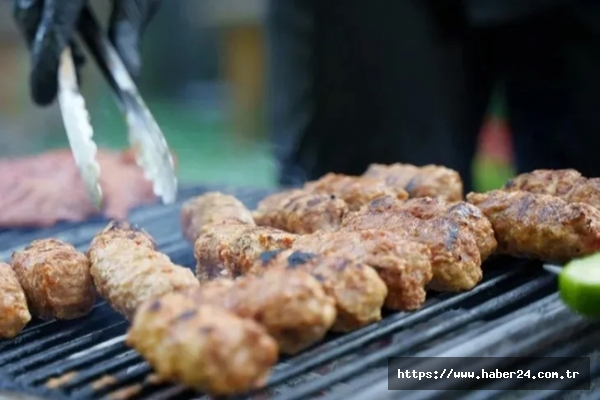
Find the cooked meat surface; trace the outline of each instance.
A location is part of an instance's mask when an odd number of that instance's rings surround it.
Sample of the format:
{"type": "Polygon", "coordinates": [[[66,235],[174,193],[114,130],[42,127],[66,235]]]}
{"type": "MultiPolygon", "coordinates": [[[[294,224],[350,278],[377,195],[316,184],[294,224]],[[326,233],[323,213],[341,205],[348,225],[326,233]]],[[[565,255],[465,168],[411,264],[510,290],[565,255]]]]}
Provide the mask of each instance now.
{"type": "Polygon", "coordinates": [[[408,198],[408,193],[402,188],[387,185],[383,179],[345,175],[341,174],[329,173],[318,180],[305,184],[304,189],[319,193],[334,195],[347,203],[351,211],[355,211],[365,204],[367,204],[373,200],[385,196],[391,196],[400,200],[404,200],[408,198]]]}
{"type": "Polygon", "coordinates": [[[5,263],[0,262],[0,339],[11,339],[17,336],[27,324],[32,319],[29,311],[25,294],[12,267],[5,263]]]}
{"type": "Polygon", "coordinates": [[[492,223],[498,243],[498,253],[515,256],[534,258],[550,262],[563,263],[573,258],[597,252],[600,248],[600,210],[584,203],[569,203],[555,196],[516,191],[511,192],[497,190],[485,193],[470,193],[467,197],[468,201],[480,208],[492,223]]]}
{"type": "Polygon", "coordinates": [[[511,180],[505,185],[504,189],[508,191],[524,191],[536,194],[545,194],[559,197],[570,203],[584,203],[600,209],[600,178],[584,178],[578,171],[571,169],[553,170],[542,169],[519,175],[511,180]]]}
{"type": "Polygon", "coordinates": [[[318,231],[332,231],[339,228],[342,218],[348,211],[348,205],[341,199],[333,195],[312,192],[307,190],[293,189],[268,196],[259,203],[253,215],[257,225],[271,227],[298,234],[306,234],[318,231]]]}
{"type": "Polygon", "coordinates": [[[374,200],[362,206],[358,211],[362,213],[373,212],[381,213],[388,212],[392,212],[402,210],[402,207],[405,201],[400,201],[392,196],[385,196],[374,200]]]}
{"type": "Polygon", "coordinates": [[[397,163],[392,165],[371,164],[363,176],[383,179],[389,187],[401,188],[407,191],[411,198],[418,197],[440,197],[448,201],[460,201],[463,197],[463,185],[462,180],[458,172],[441,166],[433,165],[427,165],[422,167],[406,164],[397,163]]]}
{"type": "MultiPolygon", "coordinates": [[[[53,225],[60,221],[83,221],[98,213],[90,201],[70,150],[60,150],[25,158],[0,160],[0,227],[12,228],[17,227],[43,227],[53,225]]],[[[109,218],[124,219],[130,210],[140,205],[155,202],[155,196],[152,189],[152,183],[146,180],[142,170],[136,165],[128,154],[103,150],[99,150],[97,159],[101,169],[100,183],[104,197],[103,215],[109,218]]]]}
{"type": "Polygon", "coordinates": [[[470,232],[461,229],[461,224],[446,218],[419,219],[408,212],[383,212],[364,210],[363,211],[349,214],[343,221],[342,230],[351,231],[359,231],[377,229],[390,231],[401,237],[406,241],[416,241],[428,248],[433,275],[429,288],[438,291],[459,291],[472,289],[482,278],[481,257],[476,240],[470,232]]]}
{"type": "Polygon", "coordinates": [[[213,224],[205,226],[202,233],[194,243],[194,251],[197,262],[197,275],[201,282],[219,278],[233,278],[245,274],[264,251],[281,250],[290,248],[297,236],[274,228],[251,226],[239,223],[226,223],[224,224],[213,224]]]}
{"type": "Polygon", "coordinates": [[[334,325],[331,329],[338,332],[347,332],[380,320],[381,312],[387,293],[387,287],[374,269],[364,264],[355,262],[347,258],[323,256],[311,253],[289,250],[285,251],[276,251],[263,253],[252,272],[258,274],[275,269],[283,270],[292,269],[308,272],[320,282],[326,294],[335,300],[337,315],[334,325]]]}
{"type": "Polygon", "coordinates": [[[423,220],[439,218],[446,218],[459,224],[462,230],[469,232],[475,239],[483,261],[493,254],[497,245],[491,223],[479,209],[473,205],[463,201],[450,203],[440,198],[434,198],[428,197],[416,198],[401,202],[389,197],[376,199],[376,200],[369,204],[367,210],[374,212],[406,212],[419,219],[423,220]]]}
{"type": "Polygon", "coordinates": [[[180,215],[182,228],[185,238],[194,243],[205,225],[233,221],[250,225],[255,225],[251,211],[245,207],[243,203],[233,196],[217,192],[209,192],[186,201],[182,206],[180,215]]]}
{"type": "Polygon", "coordinates": [[[432,278],[431,256],[427,247],[411,240],[407,240],[390,232],[379,230],[367,230],[358,232],[345,231],[331,232],[322,232],[299,237],[292,248],[298,251],[311,252],[328,256],[346,258],[357,263],[364,263],[374,268],[387,286],[388,292],[385,302],[386,308],[407,311],[418,309],[426,299],[426,293],[425,288],[432,278]]]}
{"type": "Polygon", "coordinates": [[[191,270],[172,263],[168,256],[157,251],[153,240],[148,234],[126,223],[111,222],[108,226],[95,236],[90,245],[88,252],[91,263],[90,271],[99,294],[108,302],[113,309],[131,319],[138,306],[146,300],[177,290],[199,287],[199,283],[191,270]]]}
{"type": "Polygon", "coordinates": [[[587,178],[589,179],[582,180],[575,184],[571,190],[564,199],[568,202],[573,203],[583,203],[588,204],[600,210],[600,178],[587,178]]]}
{"type": "Polygon", "coordinates": [[[55,318],[61,320],[74,319],[89,314],[95,302],[96,294],[90,273],[90,262],[86,255],[76,249],[71,245],[56,239],[44,239],[34,241],[24,249],[13,253],[11,260],[11,265],[26,295],[30,311],[35,316],[44,320],[55,318]]]}
{"type": "Polygon", "coordinates": [[[181,383],[212,395],[231,395],[244,392],[264,385],[270,369],[276,362],[278,353],[277,344],[260,325],[251,320],[240,318],[223,309],[207,305],[199,305],[195,297],[185,292],[170,292],[161,297],[149,299],[142,303],[135,315],[127,336],[127,344],[137,350],[154,369],[162,380],[181,383]]]}
{"type": "Polygon", "coordinates": [[[334,300],[325,293],[320,283],[308,273],[298,270],[270,270],[261,275],[251,275],[237,278],[230,287],[225,286],[220,280],[204,283],[199,292],[199,304],[207,304],[227,309],[240,317],[252,319],[264,326],[269,334],[276,339],[281,352],[285,354],[294,354],[322,340],[335,321],[336,311],[334,300]],[[217,287],[212,289],[213,284],[217,287]]]}
{"type": "Polygon", "coordinates": [[[524,191],[537,194],[545,194],[563,197],[567,195],[572,189],[574,185],[582,179],[585,179],[579,172],[573,169],[549,170],[551,169],[539,169],[528,173],[521,174],[509,180],[504,187],[505,190],[512,191],[524,191]]]}

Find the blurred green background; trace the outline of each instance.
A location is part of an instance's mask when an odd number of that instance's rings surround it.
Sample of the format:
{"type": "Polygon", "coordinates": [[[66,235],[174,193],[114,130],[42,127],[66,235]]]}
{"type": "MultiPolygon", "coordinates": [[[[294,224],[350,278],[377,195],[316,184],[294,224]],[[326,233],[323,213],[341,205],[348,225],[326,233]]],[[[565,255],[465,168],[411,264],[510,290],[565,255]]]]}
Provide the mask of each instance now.
{"type": "MultiPolygon", "coordinates": [[[[144,96],[178,159],[180,180],[186,182],[258,186],[273,186],[277,168],[267,144],[264,113],[265,81],[263,18],[265,10],[265,0],[179,0],[164,3],[145,38],[143,52],[144,72],[140,87],[144,96]]],[[[57,105],[40,110],[30,103],[27,90],[27,55],[10,18],[10,2],[5,1],[0,4],[0,156],[16,156],[41,152],[47,149],[68,146],[57,105]]],[[[480,153],[474,165],[478,189],[490,189],[502,185],[511,174],[507,129],[503,121],[502,97],[497,95],[490,108],[491,119],[484,125],[480,153]]],[[[95,67],[88,66],[84,72],[83,92],[86,97],[95,130],[95,140],[101,147],[122,148],[126,146],[125,127],[110,94],[95,67]]],[[[109,1],[94,2],[101,17],[106,17],[109,1]]]]}
{"type": "MultiPolygon", "coordinates": [[[[251,140],[240,140],[229,133],[225,115],[206,113],[184,106],[174,104],[168,101],[150,100],[149,105],[177,158],[179,179],[183,182],[224,183],[235,185],[274,186],[276,169],[271,160],[267,145],[261,141],[251,140]]],[[[126,135],[123,121],[109,95],[101,97],[91,113],[94,117],[94,127],[96,131],[96,142],[101,147],[122,148],[127,146],[126,135]]],[[[68,147],[68,142],[63,132],[49,136],[40,147],[45,148],[68,147]]]]}

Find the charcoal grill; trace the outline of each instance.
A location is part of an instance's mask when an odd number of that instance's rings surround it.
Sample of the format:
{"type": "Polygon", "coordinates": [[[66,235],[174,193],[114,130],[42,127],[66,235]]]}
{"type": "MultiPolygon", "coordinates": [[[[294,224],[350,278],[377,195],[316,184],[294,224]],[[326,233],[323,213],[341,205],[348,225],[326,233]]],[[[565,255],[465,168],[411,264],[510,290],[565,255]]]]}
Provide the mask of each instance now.
{"type": "MultiPolygon", "coordinates": [[[[599,324],[573,315],[562,306],[556,294],[556,280],[535,263],[509,259],[497,259],[486,264],[484,281],[472,291],[459,294],[441,294],[431,297],[420,311],[412,313],[393,313],[386,316],[382,321],[346,335],[333,335],[321,344],[294,357],[284,358],[274,369],[267,389],[236,398],[291,400],[318,398],[330,400],[347,399],[448,398],[447,387],[434,391],[391,392],[387,390],[387,358],[394,356],[556,356],[591,356],[592,387],[599,387],[600,365],[595,359],[600,346],[599,324]]],[[[79,320],[63,322],[33,321],[19,337],[11,341],[0,341],[0,391],[33,395],[46,399],[66,400],[107,399],[183,400],[209,398],[177,386],[160,384],[153,380],[150,367],[132,350],[126,347],[122,340],[127,328],[127,322],[100,300],[88,317],[79,320]]],[[[185,199],[208,190],[218,190],[233,194],[252,207],[269,192],[264,190],[205,187],[182,188],[179,202],[171,206],[152,206],[133,211],[131,221],[146,229],[156,240],[160,249],[181,265],[194,266],[192,248],[182,237],[179,222],[179,207],[185,199]]],[[[92,237],[108,221],[97,219],[81,224],[68,224],[40,230],[0,231],[0,259],[7,260],[15,249],[21,248],[36,238],[54,237],[67,241],[84,251],[92,237]]],[[[578,381],[567,380],[549,386],[546,391],[530,392],[510,391],[511,398],[552,399],[564,398],[600,399],[594,391],[572,391],[578,381]]],[[[507,381],[498,381],[469,392],[450,392],[453,398],[477,399],[506,398],[508,389],[518,390],[521,386],[508,386],[507,381]]]]}

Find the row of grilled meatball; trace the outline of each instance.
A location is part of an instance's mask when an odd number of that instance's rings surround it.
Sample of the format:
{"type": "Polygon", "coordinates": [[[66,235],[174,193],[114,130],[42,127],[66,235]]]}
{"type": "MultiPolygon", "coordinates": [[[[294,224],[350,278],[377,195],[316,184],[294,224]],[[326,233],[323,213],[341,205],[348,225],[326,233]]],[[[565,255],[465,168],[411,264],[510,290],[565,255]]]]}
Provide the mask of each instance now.
{"type": "MultiPolygon", "coordinates": [[[[39,318],[72,319],[90,312],[98,292],[112,307],[133,321],[126,342],[139,351],[164,379],[183,383],[214,394],[232,394],[262,385],[279,353],[293,354],[320,341],[329,330],[349,331],[381,319],[381,307],[405,311],[417,309],[425,300],[426,289],[459,291],[470,289],[481,280],[481,263],[494,252],[553,260],[563,260],[598,249],[600,220],[595,207],[551,193],[530,193],[524,188],[536,179],[548,179],[548,173],[534,172],[527,178],[519,177],[502,190],[467,196],[467,203],[448,196],[418,197],[413,193],[420,185],[403,183],[405,189],[390,189],[391,177],[381,186],[381,177],[350,177],[332,174],[303,188],[267,197],[253,214],[234,197],[212,192],[188,202],[181,211],[185,235],[194,242],[198,279],[158,251],[150,235],[125,223],[112,223],[94,238],[86,255],[55,239],[41,240],[14,254],[10,264],[0,264],[0,294],[5,317],[0,317],[0,335],[13,338],[31,318],[28,309],[39,318]]],[[[379,166],[379,174],[393,168],[379,166]]]]}

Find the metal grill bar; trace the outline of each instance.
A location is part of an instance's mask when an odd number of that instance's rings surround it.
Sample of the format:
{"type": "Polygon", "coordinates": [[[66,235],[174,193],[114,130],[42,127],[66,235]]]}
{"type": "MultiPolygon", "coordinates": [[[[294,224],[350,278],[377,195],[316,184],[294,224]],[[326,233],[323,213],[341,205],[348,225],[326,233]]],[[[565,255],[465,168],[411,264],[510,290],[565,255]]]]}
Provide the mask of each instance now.
{"type": "MultiPolygon", "coordinates": [[[[288,360],[296,370],[282,370],[279,377],[275,378],[281,383],[283,378],[288,379],[313,369],[327,362],[351,353],[368,344],[414,325],[432,318],[467,300],[473,300],[478,294],[482,297],[490,297],[488,292],[490,288],[497,287],[502,283],[517,286],[523,282],[528,281],[530,273],[523,269],[516,269],[507,274],[496,276],[479,286],[473,291],[449,298],[445,301],[441,300],[425,309],[421,313],[409,314],[398,314],[390,316],[390,322],[384,321],[378,326],[372,326],[365,328],[367,335],[362,331],[358,331],[346,336],[345,335],[312,350],[321,355],[316,363],[310,352],[296,359],[288,360]],[[328,350],[334,350],[333,354],[327,354],[328,350]]],[[[39,384],[55,376],[81,368],[84,358],[86,363],[92,362],[96,363],[102,359],[106,359],[107,355],[112,356],[119,354],[127,349],[119,343],[113,345],[113,348],[103,349],[102,353],[89,352],[86,356],[67,362],[58,361],[35,373],[26,375],[28,384],[39,384]]],[[[104,363],[92,371],[87,371],[84,375],[86,379],[78,378],[77,382],[70,381],[61,388],[67,391],[81,382],[86,383],[94,376],[99,376],[108,372],[106,366],[111,364],[104,363]]],[[[535,281],[528,284],[534,292],[546,285],[547,278],[544,282],[535,281]]],[[[126,360],[132,363],[139,362],[136,356],[132,355],[126,360]]],[[[81,395],[96,391],[88,389],[82,389],[81,395]]],[[[420,341],[425,342],[432,336],[426,335],[420,341]]],[[[128,373],[121,370],[118,374],[128,377],[128,373]]],[[[521,297],[508,293],[515,301],[521,297]]],[[[462,325],[462,318],[452,326],[462,325]]],[[[26,358],[23,363],[30,364],[26,358]]],[[[443,328],[437,333],[443,333],[443,328]]],[[[121,365],[120,360],[116,365],[121,365]]],[[[410,348],[410,342],[406,348],[410,348]]],[[[525,291],[529,290],[525,286],[525,291]]],[[[440,297],[450,297],[446,295],[440,297]]]]}
{"type": "MultiPolygon", "coordinates": [[[[598,347],[600,341],[597,335],[599,324],[588,325],[587,328],[576,333],[578,339],[574,341],[573,332],[563,337],[557,337],[553,344],[557,344],[558,348],[545,354],[546,357],[562,357],[585,356],[598,347]],[[571,339],[570,341],[563,339],[571,339]]],[[[583,377],[580,379],[553,381],[548,384],[548,390],[564,390],[575,387],[588,377],[583,377]]],[[[550,370],[558,366],[558,363],[563,362],[560,358],[554,359],[550,359],[544,360],[538,360],[534,363],[522,367],[539,370],[543,368],[550,370]]],[[[508,380],[497,380],[485,388],[488,390],[509,390],[514,389],[510,384],[512,382],[508,380]]]]}
{"type": "Polygon", "coordinates": [[[276,372],[269,381],[269,385],[276,385],[328,363],[363,348],[368,345],[409,327],[426,321],[440,315],[450,309],[471,298],[479,295],[496,286],[508,283],[511,279],[524,274],[523,270],[516,269],[494,277],[479,285],[471,291],[452,296],[447,294],[440,296],[441,300],[436,304],[424,308],[417,313],[401,313],[393,314],[381,322],[366,327],[338,338],[296,357],[292,366],[280,372],[276,372]]]}
{"type": "MultiPolygon", "coordinates": [[[[133,363],[128,368],[121,370],[117,373],[112,375],[110,381],[104,385],[98,386],[91,385],[80,388],[72,393],[73,398],[91,398],[105,395],[113,391],[119,386],[133,384],[139,381],[144,381],[145,377],[153,371],[148,364],[138,359],[133,359],[138,363],[133,363]]],[[[100,371],[102,374],[106,374],[106,371],[100,371]]]]}
{"type": "MultiPolygon", "coordinates": [[[[563,398],[566,390],[573,390],[583,383],[584,377],[578,377],[578,379],[558,381],[552,381],[544,392],[540,392],[527,396],[526,400],[558,399],[563,398]]],[[[578,340],[593,342],[593,348],[598,349],[597,332],[597,327],[596,332],[591,334],[592,337],[587,336],[574,338],[574,340],[580,341],[578,340]]],[[[590,376],[595,377],[600,376],[600,364],[596,362],[591,363],[590,376]]],[[[582,400],[598,399],[598,392],[593,392],[585,391],[579,398],[582,400]]],[[[593,391],[598,389],[592,389],[593,391]]]]}
{"type": "Polygon", "coordinates": [[[424,332],[420,335],[407,340],[400,345],[387,347],[380,351],[364,357],[355,362],[329,374],[321,380],[311,382],[290,394],[286,394],[285,400],[301,400],[327,389],[333,385],[359,375],[370,368],[375,366],[388,358],[408,352],[413,348],[417,347],[479,319],[483,319],[493,314],[530,298],[541,292],[549,293],[554,290],[554,278],[550,276],[544,276],[508,292],[494,299],[489,300],[478,307],[424,332]]]}
{"type": "Polygon", "coordinates": [[[121,341],[105,348],[100,352],[91,353],[85,357],[60,359],[35,372],[31,372],[24,376],[17,378],[18,382],[23,384],[36,386],[44,384],[51,378],[60,376],[82,368],[91,363],[96,363],[111,357],[119,356],[123,351],[127,350],[121,341]]]}
{"type": "MultiPolygon", "coordinates": [[[[59,345],[69,340],[72,340],[74,336],[90,330],[88,324],[78,324],[74,321],[69,321],[72,323],[62,324],[62,329],[56,330],[58,324],[46,325],[43,328],[32,333],[29,337],[33,338],[36,336],[46,335],[43,338],[33,340],[29,343],[25,343],[18,341],[13,345],[14,349],[7,351],[0,355],[0,365],[6,366],[13,361],[37,353],[42,350],[45,350],[51,346],[59,345]],[[54,331],[56,333],[49,333],[54,331]]],[[[102,320],[104,315],[100,315],[90,319],[91,323],[102,320]]],[[[108,310],[101,308],[105,313],[108,310]]]]}
{"type": "Polygon", "coordinates": [[[125,344],[121,342],[118,347],[119,355],[95,364],[92,368],[87,369],[83,372],[77,373],[76,377],[62,385],[61,389],[70,392],[93,381],[95,377],[101,376],[104,374],[111,374],[125,367],[129,367],[140,361],[139,360],[139,356],[134,350],[130,350],[126,348],[125,344]]]}
{"type": "Polygon", "coordinates": [[[62,345],[57,346],[45,351],[38,353],[31,357],[20,360],[11,364],[9,363],[3,367],[7,373],[12,374],[24,373],[34,368],[38,368],[42,365],[47,364],[49,361],[61,358],[80,350],[91,347],[92,344],[101,341],[107,340],[122,333],[126,323],[122,321],[80,337],[62,345]]]}
{"type": "MultiPolygon", "coordinates": [[[[529,347],[525,344],[512,347],[507,351],[498,341],[489,339],[497,333],[487,327],[480,329],[480,344],[465,341],[463,336],[454,341],[462,344],[467,343],[474,346],[468,350],[452,348],[449,352],[439,346],[416,355],[418,357],[479,357],[484,356],[493,357],[500,356],[505,357],[534,356],[539,355],[541,348],[555,346],[555,350],[540,353],[545,357],[583,356],[599,346],[600,342],[597,333],[600,323],[593,323],[569,314],[557,300],[554,294],[529,307],[527,312],[520,311],[510,314],[501,320],[491,323],[499,327],[495,328],[504,332],[505,343],[515,343],[509,335],[530,335],[532,331],[539,333],[528,340],[535,346],[529,347]],[[558,316],[566,317],[566,324],[543,325],[553,327],[545,330],[537,329],[541,318],[531,318],[539,309],[543,309],[549,323],[554,323],[558,316]],[[480,345],[487,342],[487,346],[480,345]]],[[[367,399],[376,398],[380,400],[395,399],[400,392],[388,392],[387,369],[383,372],[379,371],[368,375],[354,382],[345,389],[328,398],[328,400],[342,400],[351,395],[357,399],[367,399]]],[[[498,380],[484,386],[485,392],[476,392],[469,395],[455,391],[451,392],[453,397],[474,400],[489,400],[502,396],[503,392],[490,392],[494,390],[515,390],[523,385],[515,387],[515,383],[508,380],[498,380]]],[[[437,390],[416,392],[413,399],[435,399],[449,396],[444,390],[456,388],[457,380],[441,380],[435,385],[428,383],[428,387],[437,390]]],[[[547,359],[536,362],[549,371],[553,369],[560,360],[547,359]]],[[[563,390],[574,386],[575,381],[557,381],[553,386],[563,390]]],[[[489,367],[489,365],[483,366],[472,365],[472,370],[489,367]]],[[[534,369],[536,364],[522,366],[523,369],[534,369]]],[[[414,389],[422,389],[417,380],[414,389]]],[[[416,364],[405,366],[415,368],[416,364]]],[[[592,377],[596,374],[592,369],[592,377]]],[[[442,347],[449,347],[445,343],[442,347]]]]}

